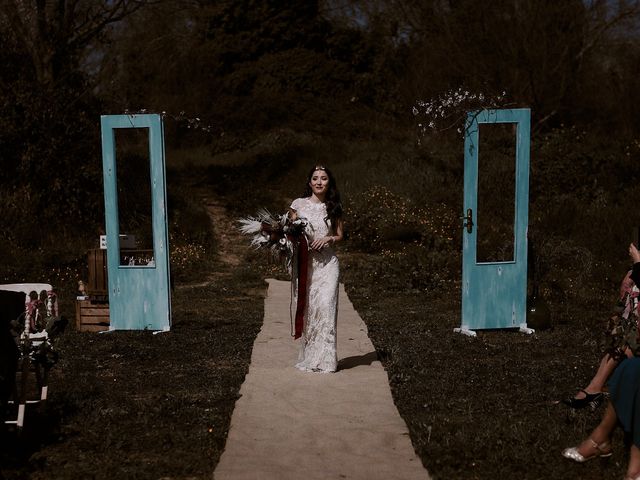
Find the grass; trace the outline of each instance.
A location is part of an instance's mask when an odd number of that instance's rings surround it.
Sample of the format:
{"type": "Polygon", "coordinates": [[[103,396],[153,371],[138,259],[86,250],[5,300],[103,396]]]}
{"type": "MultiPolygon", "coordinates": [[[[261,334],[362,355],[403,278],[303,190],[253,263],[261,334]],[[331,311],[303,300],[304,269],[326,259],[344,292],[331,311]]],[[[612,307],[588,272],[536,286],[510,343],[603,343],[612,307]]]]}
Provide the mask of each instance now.
{"type": "MultiPolygon", "coordinates": [[[[361,262],[370,262],[373,258],[361,257],[351,263],[347,255],[344,278],[350,298],[368,326],[369,334],[386,369],[396,406],[409,428],[414,447],[433,478],[480,479],[517,477],[530,479],[575,478],[593,479],[622,477],[626,463],[620,436],[616,438],[616,455],[610,462],[578,466],[560,457],[561,449],[577,444],[597,423],[601,412],[583,412],[573,415],[558,400],[576,391],[594,373],[598,360],[597,334],[591,326],[593,318],[582,317],[583,326],[565,324],[530,336],[510,331],[485,331],[472,338],[453,333],[454,328],[460,326],[460,285],[439,294],[411,291],[388,291],[382,282],[367,282],[361,262]]],[[[378,268],[368,274],[375,279],[386,267],[378,261],[378,268]]]]}
{"type": "Polygon", "coordinates": [[[204,286],[179,285],[173,296],[173,324],[170,332],[158,335],[147,332],[117,332],[101,335],[68,331],[56,343],[62,359],[52,372],[50,400],[44,412],[30,407],[26,422],[27,429],[19,444],[14,444],[10,433],[3,434],[3,471],[7,478],[51,479],[194,477],[208,479],[224,447],[231,414],[249,363],[253,340],[260,327],[263,314],[261,296],[266,284],[254,272],[241,268],[233,272],[224,272],[220,265],[214,265],[215,270],[223,273],[204,286]]]}

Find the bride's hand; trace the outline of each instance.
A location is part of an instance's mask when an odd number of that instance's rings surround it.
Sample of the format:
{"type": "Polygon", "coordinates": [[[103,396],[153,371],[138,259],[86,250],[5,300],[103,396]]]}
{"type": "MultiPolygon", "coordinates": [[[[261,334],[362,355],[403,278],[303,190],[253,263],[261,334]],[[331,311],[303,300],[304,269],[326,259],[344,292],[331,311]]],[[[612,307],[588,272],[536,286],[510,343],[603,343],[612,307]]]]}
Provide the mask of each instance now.
{"type": "Polygon", "coordinates": [[[311,242],[310,247],[313,250],[320,250],[325,247],[333,243],[333,237],[327,236],[317,239],[315,239],[311,242]]]}

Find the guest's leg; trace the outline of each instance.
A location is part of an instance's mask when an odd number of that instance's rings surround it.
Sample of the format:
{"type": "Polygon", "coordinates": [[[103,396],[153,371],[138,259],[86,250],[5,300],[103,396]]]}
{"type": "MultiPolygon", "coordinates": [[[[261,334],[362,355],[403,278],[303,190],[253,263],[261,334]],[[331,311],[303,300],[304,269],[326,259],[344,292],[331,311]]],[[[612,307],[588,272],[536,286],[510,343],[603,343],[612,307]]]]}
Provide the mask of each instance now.
{"type": "MultiPolygon", "coordinates": [[[[608,354],[606,354],[602,359],[595,375],[584,390],[589,393],[597,393],[602,391],[609,377],[619,363],[608,354]]],[[[576,399],[584,398],[586,396],[584,392],[580,391],[575,396],[576,399]]]]}
{"type": "Polygon", "coordinates": [[[626,474],[627,478],[635,480],[640,477],[640,450],[634,443],[630,449],[629,463],[626,474]]]}
{"type": "Polygon", "coordinates": [[[617,417],[614,409],[611,403],[609,403],[605,411],[603,418],[600,423],[592,432],[590,436],[577,447],[577,451],[584,457],[589,457],[595,454],[607,452],[611,449],[610,444],[610,439],[613,432],[617,425],[617,417]]]}

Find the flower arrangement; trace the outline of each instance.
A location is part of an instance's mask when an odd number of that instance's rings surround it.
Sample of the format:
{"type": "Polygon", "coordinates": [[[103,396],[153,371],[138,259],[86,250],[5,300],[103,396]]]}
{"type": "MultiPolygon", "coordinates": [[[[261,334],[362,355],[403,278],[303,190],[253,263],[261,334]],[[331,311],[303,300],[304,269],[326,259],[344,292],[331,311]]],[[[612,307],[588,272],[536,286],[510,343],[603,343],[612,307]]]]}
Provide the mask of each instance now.
{"type": "Polygon", "coordinates": [[[254,216],[239,219],[240,226],[239,228],[242,233],[251,237],[251,245],[258,249],[266,249],[271,257],[277,261],[281,261],[290,272],[294,253],[294,245],[298,239],[305,235],[305,230],[310,224],[303,216],[292,220],[288,214],[275,215],[263,208],[254,216]]]}

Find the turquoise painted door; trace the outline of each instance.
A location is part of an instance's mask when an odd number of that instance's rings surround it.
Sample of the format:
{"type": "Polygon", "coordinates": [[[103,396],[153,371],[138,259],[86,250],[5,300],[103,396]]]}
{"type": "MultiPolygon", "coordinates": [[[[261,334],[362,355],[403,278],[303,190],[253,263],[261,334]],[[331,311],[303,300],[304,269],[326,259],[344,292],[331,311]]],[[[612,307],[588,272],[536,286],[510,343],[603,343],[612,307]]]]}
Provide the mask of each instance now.
{"type": "Polygon", "coordinates": [[[530,109],[512,109],[508,110],[487,110],[469,113],[465,127],[464,194],[463,227],[462,330],[517,328],[526,329],[527,259],[527,237],[529,190],[530,109]],[[488,147],[488,142],[484,140],[484,135],[497,126],[515,147],[507,150],[515,153],[515,159],[504,153],[500,154],[488,148],[483,153],[483,147],[488,147]],[[491,163],[502,155],[501,164],[491,163]],[[496,246],[491,243],[502,243],[496,246]],[[482,159],[479,165],[479,155],[482,159]]]}
{"type": "Polygon", "coordinates": [[[101,117],[103,166],[107,251],[110,322],[110,330],[170,330],[171,319],[169,253],[166,200],[165,161],[162,119],[157,113],[143,115],[105,115],[101,117]],[[152,235],[151,251],[146,251],[143,255],[131,249],[129,259],[145,257],[144,263],[128,260],[124,263],[120,243],[120,227],[118,207],[118,192],[116,152],[116,137],[115,132],[119,129],[147,129],[148,133],[151,222],[152,235]]]}

